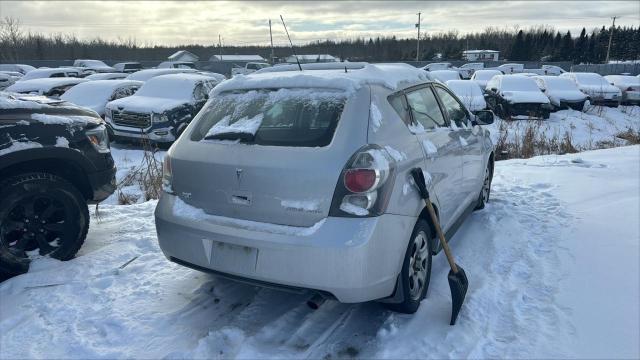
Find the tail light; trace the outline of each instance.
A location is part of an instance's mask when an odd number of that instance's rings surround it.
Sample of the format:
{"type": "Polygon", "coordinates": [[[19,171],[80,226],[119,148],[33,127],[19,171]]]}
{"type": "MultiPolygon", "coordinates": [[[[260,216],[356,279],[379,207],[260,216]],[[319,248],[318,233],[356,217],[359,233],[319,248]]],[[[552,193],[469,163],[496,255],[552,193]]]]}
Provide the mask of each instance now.
{"type": "Polygon", "coordinates": [[[173,195],[174,192],[172,186],[172,173],[171,160],[168,154],[166,154],[163,159],[162,187],[163,191],[173,195]]]}
{"type": "Polygon", "coordinates": [[[386,150],[376,145],[369,145],[360,149],[350,158],[342,172],[335,190],[329,215],[339,217],[363,217],[378,216],[384,213],[390,197],[395,178],[395,161],[386,150]]]}

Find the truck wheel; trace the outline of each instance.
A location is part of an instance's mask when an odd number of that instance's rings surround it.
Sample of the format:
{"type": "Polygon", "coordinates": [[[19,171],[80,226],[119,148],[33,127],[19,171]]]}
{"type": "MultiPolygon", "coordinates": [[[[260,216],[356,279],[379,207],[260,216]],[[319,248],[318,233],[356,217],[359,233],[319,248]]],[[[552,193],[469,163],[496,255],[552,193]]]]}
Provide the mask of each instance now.
{"type": "Polygon", "coordinates": [[[397,312],[411,314],[416,312],[420,304],[420,302],[426,295],[430,281],[432,261],[432,245],[431,230],[427,222],[423,219],[419,219],[414,228],[405,255],[401,273],[399,280],[402,282],[403,302],[395,304],[386,304],[390,309],[397,312]]]}
{"type": "Polygon", "coordinates": [[[486,166],[485,173],[483,182],[483,186],[479,195],[476,206],[473,210],[478,210],[483,209],[488,201],[489,201],[492,178],[491,171],[489,165],[486,166]]]}
{"type": "Polygon", "coordinates": [[[0,183],[0,272],[10,275],[15,275],[27,272],[31,257],[39,255],[64,260],[73,258],[83,243],[89,227],[89,216],[86,201],[82,195],[71,183],[53,174],[34,172],[13,176],[0,183]]]}

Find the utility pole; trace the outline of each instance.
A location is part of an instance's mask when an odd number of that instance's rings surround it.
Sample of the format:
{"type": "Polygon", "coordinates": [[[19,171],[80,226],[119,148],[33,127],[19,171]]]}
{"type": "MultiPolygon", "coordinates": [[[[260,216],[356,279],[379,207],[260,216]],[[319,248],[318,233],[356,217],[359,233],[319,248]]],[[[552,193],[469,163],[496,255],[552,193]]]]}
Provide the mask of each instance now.
{"type": "Polygon", "coordinates": [[[417,27],[417,42],[416,57],[416,61],[419,61],[420,45],[420,32],[421,18],[421,14],[420,12],[416,15],[418,15],[418,22],[415,26],[417,27]]]}
{"type": "Polygon", "coordinates": [[[605,64],[606,64],[609,62],[610,50],[612,42],[612,38],[615,27],[615,21],[618,16],[613,16],[612,19],[613,20],[612,25],[610,32],[610,35],[608,44],[606,57],[605,64]]]}
{"type": "Polygon", "coordinates": [[[270,62],[272,66],[274,63],[274,51],[272,34],[271,19],[269,19],[269,29],[270,35],[271,53],[271,57],[270,62]]]}
{"type": "Polygon", "coordinates": [[[219,33],[219,44],[218,42],[219,50],[219,56],[221,62],[222,60],[222,49],[221,36],[219,33]]]}

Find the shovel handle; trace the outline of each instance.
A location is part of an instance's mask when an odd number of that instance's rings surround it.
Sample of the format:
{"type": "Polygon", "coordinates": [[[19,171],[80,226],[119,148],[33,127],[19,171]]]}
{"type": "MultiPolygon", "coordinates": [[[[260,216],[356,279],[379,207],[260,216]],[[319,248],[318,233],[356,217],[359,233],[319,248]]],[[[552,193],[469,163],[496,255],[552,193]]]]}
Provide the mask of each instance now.
{"type": "Polygon", "coordinates": [[[454,260],[447,242],[441,229],[440,224],[431,203],[428,199],[424,199],[427,208],[439,239],[453,273],[457,274],[458,270],[457,266],[454,260]]]}

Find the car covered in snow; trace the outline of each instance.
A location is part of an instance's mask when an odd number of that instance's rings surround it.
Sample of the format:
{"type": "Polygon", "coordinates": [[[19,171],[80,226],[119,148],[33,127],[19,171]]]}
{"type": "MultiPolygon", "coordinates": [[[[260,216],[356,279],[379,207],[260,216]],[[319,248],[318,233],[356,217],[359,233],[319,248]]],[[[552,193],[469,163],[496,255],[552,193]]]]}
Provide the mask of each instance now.
{"type": "Polygon", "coordinates": [[[640,105],[640,77],[636,77],[627,75],[608,75],[603,77],[612,85],[620,89],[622,94],[621,104],[631,104],[640,105]]]}
{"type": "Polygon", "coordinates": [[[0,64],[0,71],[9,71],[18,72],[24,75],[30,71],[35,70],[35,67],[31,66],[32,65],[20,64],[0,64]]]}
{"type": "Polygon", "coordinates": [[[104,121],[92,111],[61,101],[39,96],[31,96],[0,92],[0,192],[0,274],[11,276],[26,272],[32,258],[43,256],[64,260],[72,259],[84,242],[89,225],[88,203],[98,203],[115,191],[115,166],[111,155],[104,121]]]}
{"type": "Polygon", "coordinates": [[[573,81],[577,85],[579,90],[589,96],[589,100],[591,104],[617,107],[621,101],[622,95],[621,90],[617,87],[612,85],[603,77],[597,73],[579,72],[567,72],[560,75],[560,77],[567,78],[573,81]]]}
{"type": "Polygon", "coordinates": [[[503,75],[502,71],[497,70],[487,69],[481,69],[483,70],[479,70],[475,71],[470,80],[475,82],[484,90],[485,89],[488,82],[494,76],[499,75],[503,75]]]}
{"type": "Polygon", "coordinates": [[[169,144],[179,137],[186,127],[200,110],[209,97],[209,93],[219,81],[214,78],[199,74],[170,74],[154,77],[145,82],[142,86],[134,95],[109,102],[105,109],[105,118],[111,135],[113,139],[125,138],[138,139],[146,138],[155,143],[164,144],[169,144]]]}
{"type": "Polygon", "coordinates": [[[163,69],[146,69],[135,72],[128,75],[125,79],[131,80],[142,81],[146,81],[154,77],[163,75],[183,73],[195,73],[198,71],[194,69],[183,69],[165,68],[163,69]]]}
{"type": "Polygon", "coordinates": [[[94,111],[103,118],[105,114],[105,107],[108,102],[132,95],[142,86],[143,82],[130,80],[96,80],[81,83],[71,88],[62,95],[60,99],[94,111]]]}
{"type": "Polygon", "coordinates": [[[484,69],[484,63],[466,63],[459,67],[458,66],[458,71],[459,71],[462,78],[465,79],[470,79],[471,76],[478,70],[484,69]]]}
{"type": "Polygon", "coordinates": [[[159,69],[165,68],[186,69],[194,69],[196,68],[194,63],[192,62],[178,61],[166,61],[161,63],[156,67],[159,69]]]}
{"type": "Polygon", "coordinates": [[[430,71],[429,74],[432,78],[439,81],[443,83],[445,83],[450,80],[458,80],[462,79],[458,71],[454,70],[433,70],[435,71],[430,71]]]}
{"type": "Polygon", "coordinates": [[[57,98],[63,94],[69,89],[77,84],[90,81],[82,78],[68,77],[59,77],[54,78],[38,78],[30,80],[22,80],[17,82],[5,89],[6,91],[27,94],[34,94],[57,98]]]}
{"type": "Polygon", "coordinates": [[[548,119],[551,111],[552,107],[548,98],[539,88],[533,78],[519,75],[496,75],[486,84],[486,100],[490,108],[499,116],[506,119],[526,119],[535,118],[548,119]]]}
{"type": "Polygon", "coordinates": [[[128,75],[128,74],[120,72],[115,72],[113,73],[97,73],[89,75],[85,77],[84,78],[88,80],[108,80],[125,79],[128,75]]]}
{"type": "Polygon", "coordinates": [[[520,73],[524,72],[524,64],[514,63],[506,63],[508,64],[503,64],[496,67],[495,69],[501,71],[505,74],[509,74],[520,73]]]}
{"type": "Polygon", "coordinates": [[[582,111],[587,100],[588,96],[583,93],[579,90],[574,82],[569,79],[556,76],[537,76],[532,77],[540,89],[549,99],[551,104],[556,109],[564,109],[569,108],[575,110],[582,111]]]}
{"type": "Polygon", "coordinates": [[[116,72],[129,73],[131,73],[142,70],[142,65],[138,62],[120,62],[122,63],[117,63],[113,65],[113,69],[114,68],[116,72]]]}
{"type": "Polygon", "coordinates": [[[271,65],[267,63],[253,62],[247,62],[244,67],[236,66],[234,66],[231,70],[231,75],[233,76],[241,74],[243,75],[247,75],[251,73],[255,72],[264,68],[270,67],[271,65]]]}
{"type": "Polygon", "coordinates": [[[60,68],[40,68],[30,71],[21,78],[20,81],[33,80],[31,79],[49,78],[72,77],[76,78],[82,76],[81,72],[77,69],[73,68],[66,68],[62,67],[60,68]]]}
{"type": "Polygon", "coordinates": [[[446,83],[447,87],[452,90],[457,97],[463,103],[467,109],[473,113],[488,108],[485,100],[483,91],[477,83],[469,80],[448,80],[446,83]]]}
{"type": "Polygon", "coordinates": [[[155,221],[160,247],[169,260],[188,267],[245,282],[294,290],[309,289],[315,293],[347,303],[377,300],[386,302],[396,311],[411,313],[416,311],[428,288],[433,255],[440,249],[422,199],[412,183],[410,172],[413,167],[422,167],[443,228],[449,239],[473,210],[482,208],[488,199],[493,170],[494,148],[487,130],[479,126],[494,121],[490,110],[472,115],[445,85],[427,80],[426,72],[406,64],[370,64],[360,69],[269,72],[235,77],[216,86],[207,104],[164,157],[163,192],[155,211],[155,221]]]}
{"type": "Polygon", "coordinates": [[[85,69],[85,73],[106,73],[115,72],[115,69],[113,67],[109,66],[102,61],[98,60],[84,59],[78,59],[74,61],[73,66],[76,67],[85,69]]]}
{"type": "Polygon", "coordinates": [[[454,67],[451,63],[445,62],[442,62],[438,63],[431,63],[421,68],[426,71],[445,70],[449,70],[454,68],[454,67]]]}

